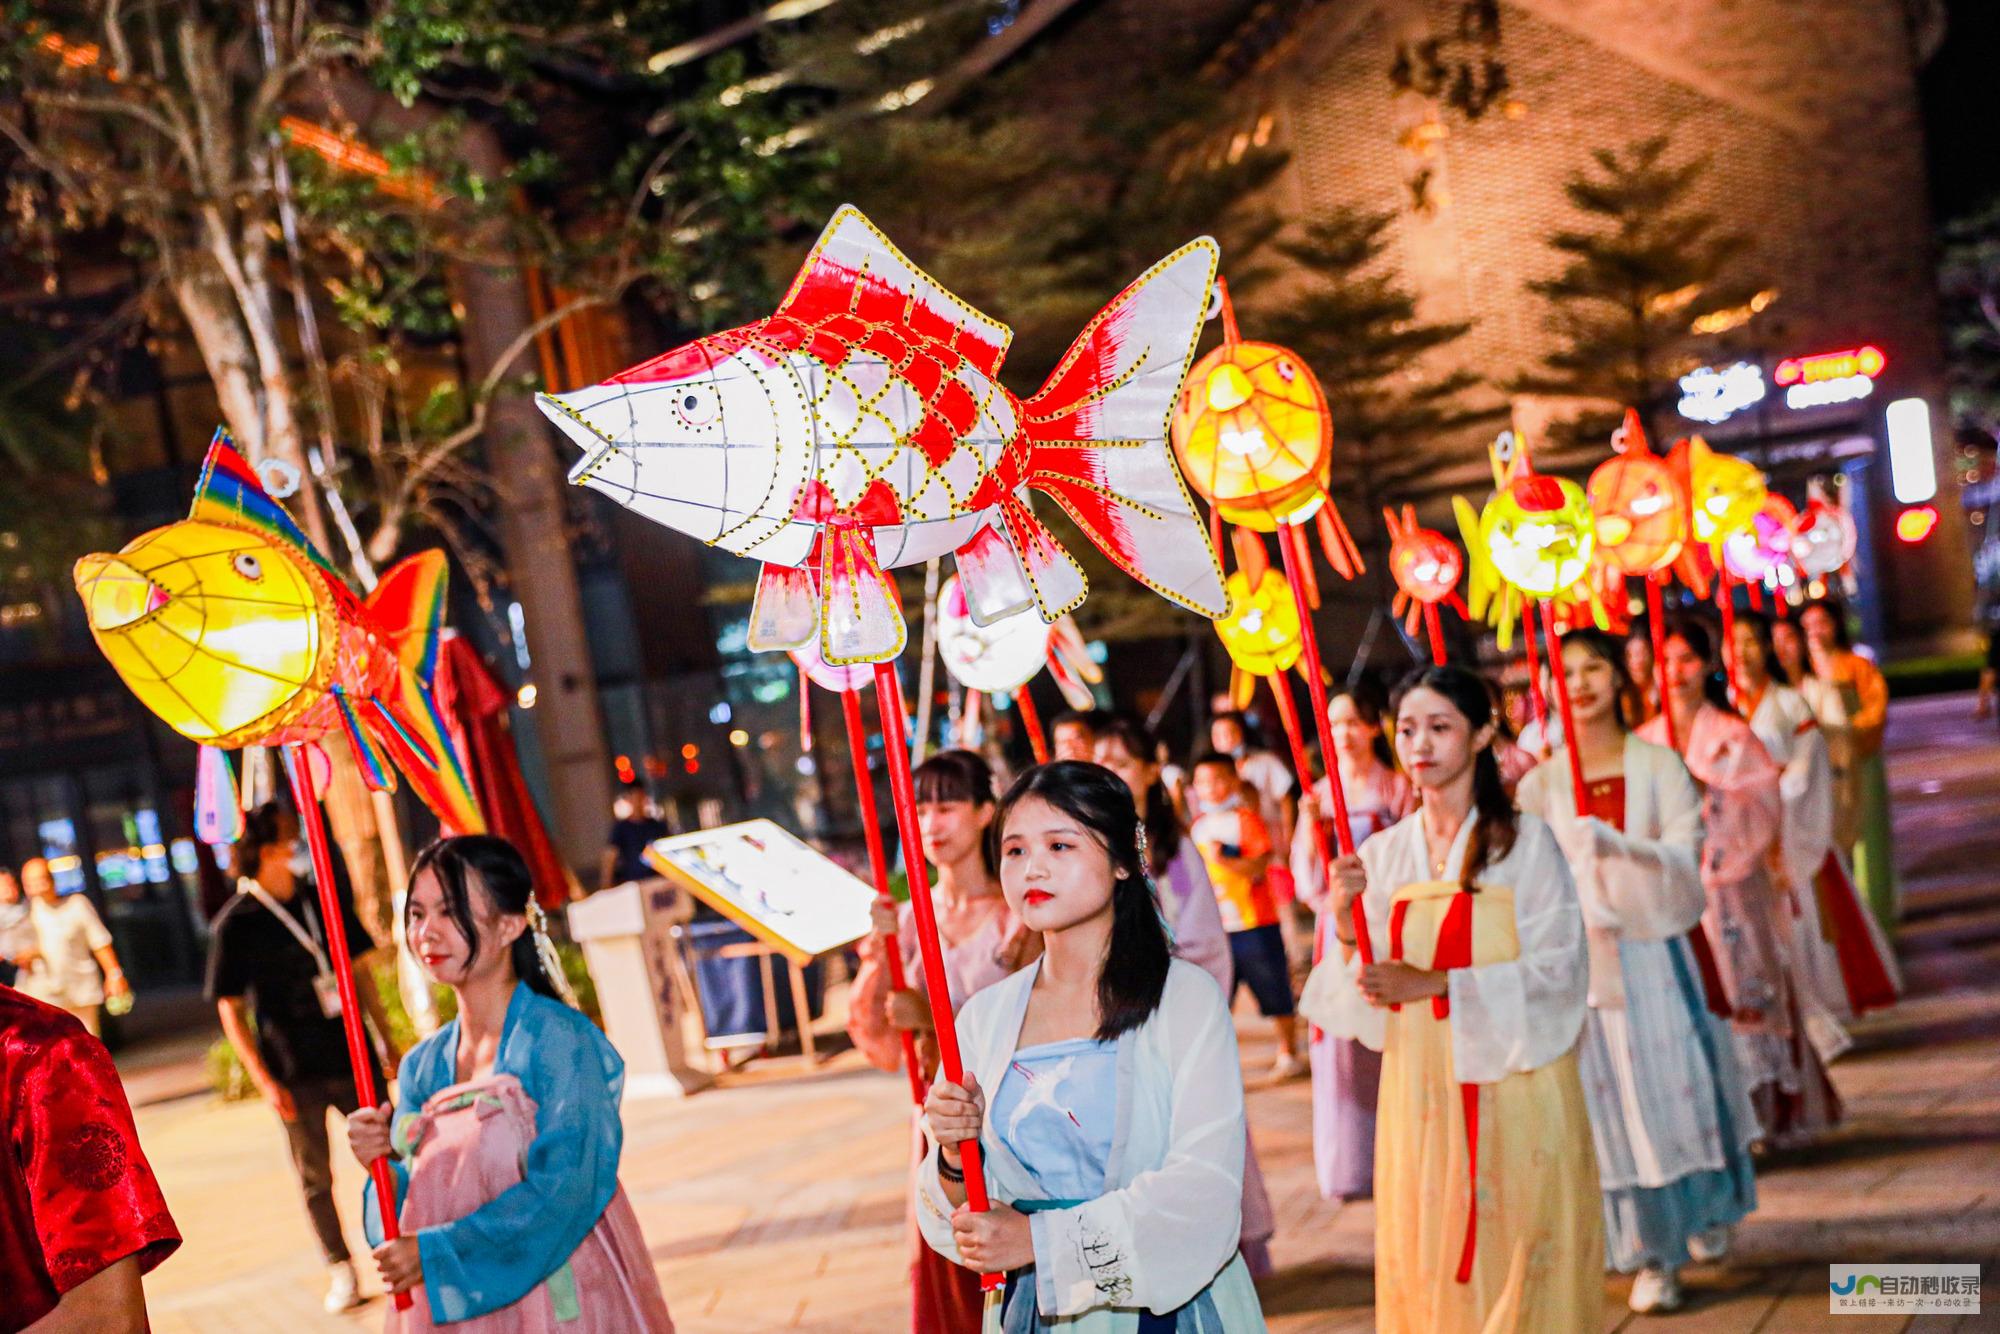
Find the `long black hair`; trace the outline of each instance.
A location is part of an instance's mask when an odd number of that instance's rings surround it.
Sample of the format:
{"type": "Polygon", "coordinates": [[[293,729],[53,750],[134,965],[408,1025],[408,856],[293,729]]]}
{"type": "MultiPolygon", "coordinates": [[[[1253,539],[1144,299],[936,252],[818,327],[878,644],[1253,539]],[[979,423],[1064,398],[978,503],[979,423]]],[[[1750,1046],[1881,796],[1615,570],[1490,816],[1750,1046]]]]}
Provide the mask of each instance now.
{"type": "MultiPolygon", "coordinates": [[[[1502,859],[1512,850],[1518,831],[1518,812],[1504,784],[1491,744],[1479,748],[1473,760],[1473,827],[1461,873],[1461,887],[1468,892],[1476,889],[1475,876],[1489,864],[1502,859]]],[[[1417,669],[1404,678],[1392,696],[1392,710],[1398,715],[1403,701],[1419,688],[1444,696],[1462,715],[1474,734],[1494,721],[1494,705],[1484,678],[1463,668],[1445,665],[1417,669]]]]}
{"type": "Polygon", "coordinates": [[[1726,713],[1736,713],[1736,708],[1729,695],[1727,674],[1719,665],[1716,638],[1702,621],[1688,616],[1668,621],[1665,637],[1669,640],[1679,638],[1708,668],[1703,677],[1702,690],[1705,701],[1726,713]]]}
{"type": "MultiPolygon", "coordinates": [[[[996,800],[994,775],[986,760],[971,750],[954,748],[938,752],[916,767],[912,774],[915,799],[918,804],[968,802],[976,808],[993,806],[996,800]]],[[[982,861],[989,877],[998,878],[996,820],[980,843],[982,861]]]]}
{"type": "MultiPolygon", "coordinates": [[[[1163,782],[1157,775],[1145,793],[1145,808],[1141,819],[1147,838],[1149,869],[1156,878],[1163,876],[1179,849],[1184,834],[1177,812],[1163,782]]],[[[1158,741],[1151,731],[1134,718],[1120,714],[1105,720],[1098,730],[1099,742],[1113,742],[1137,760],[1157,766],[1158,741]]]]}
{"type": "Polygon", "coordinates": [[[1807,614],[1816,609],[1824,612],[1830,619],[1835,644],[1840,648],[1849,649],[1853,647],[1852,638],[1844,610],[1840,603],[1831,598],[1822,597],[1808,601],[1799,611],[1798,618],[1802,625],[1807,614]]]}
{"type": "MultiPolygon", "coordinates": [[[[503,914],[527,915],[533,894],[533,876],[521,853],[503,837],[481,834],[441,838],[419,851],[409,871],[412,885],[426,870],[436,876],[447,913],[465,938],[470,956],[476,957],[481,943],[470,901],[475,878],[494,907],[503,914]]],[[[531,930],[524,930],[510,946],[510,958],[518,979],[534,991],[553,1000],[565,1001],[565,997],[545,969],[531,930]]]]}
{"type": "Polygon", "coordinates": [[[1789,673],[1777,656],[1772,633],[1773,619],[1765,614],[1753,611],[1741,611],[1736,614],[1736,623],[1750,629],[1762,652],[1766,672],[1772,681],[1786,685],[1794,685],[1789,673]]]}
{"type": "Polygon", "coordinates": [[[1107,850],[1112,870],[1112,927],[1097,986],[1098,1040],[1109,1041],[1145,1023],[1159,1006],[1172,960],[1171,945],[1138,850],[1139,818],[1128,787],[1116,774],[1096,764],[1079,761],[1058,761],[1028,769],[1016,780],[1002,801],[995,829],[1003,829],[1010,812],[1023,800],[1038,798],[1078,821],[1107,850]]]}
{"type": "MultiPolygon", "coordinates": [[[[1345,698],[1349,700],[1359,718],[1372,729],[1371,750],[1380,764],[1392,770],[1396,767],[1396,759],[1391,744],[1382,726],[1384,702],[1378,686],[1369,680],[1365,679],[1352,686],[1336,685],[1328,688],[1327,697],[1329,709],[1335,700],[1345,698]]],[[[1301,784],[1308,783],[1308,776],[1300,775],[1301,784]]],[[[1281,680],[1277,684],[1288,684],[1281,680]]]]}
{"type": "MultiPolygon", "coordinates": [[[[1626,712],[1637,693],[1625,658],[1623,641],[1593,626],[1583,626],[1566,631],[1560,638],[1564,649],[1574,644],[1609,665],[1614,677],[1614,700],[1613,717],[1621,731],[1629,731],[1632,723],[1626,712]]],[[[1556,660],[1547,670],[1555,671],[1563,670],[1558,656],[1556,660]]]]}

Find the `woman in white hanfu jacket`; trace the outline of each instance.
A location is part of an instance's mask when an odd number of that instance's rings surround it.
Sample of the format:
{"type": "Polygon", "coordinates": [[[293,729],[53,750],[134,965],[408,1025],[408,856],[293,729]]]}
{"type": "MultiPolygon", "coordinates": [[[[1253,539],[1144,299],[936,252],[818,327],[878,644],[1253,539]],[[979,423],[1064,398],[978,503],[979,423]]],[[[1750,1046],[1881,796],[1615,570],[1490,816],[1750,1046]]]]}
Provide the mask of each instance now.
{"type": "Polygon", "coordinates": [[[1524,778],[1518,794],[1522,809],[1546,818],[1563,848],[1577,885],[1590,947],[1589,1007],[1580,1060],[1596,1145],[1609,1262],[1618,1272],[1637,1273],[1628,1304],[1639,1313],[1673,1310],[1683,1303],[1678,1271],[1692,1260],[1717,1259],[1727,1248],[1730,1227],[1755,1208],[1754,1171],[1748,1150],[1758,1131],[1727,1024],[1708,994],[1701,922],[1706,900],[1698,868],[1702,834],[1700,795],[1677,754],[1629,734],[1620,710],[1630,685],[1619,640],[1585,628],[1568,633],[1561,651],[1584,780],[1581,810],[1566,746],[1524,778]]]}
{"type": "MultiPolygon", "coordinates": [[[[1100,727],[1095,750],[1096,762],[1120,777],[1134,796],[1146,842],[1146,857],[1175,957],[1194,963],[1215,979],[1225,998],[1233,993],[1234,961],[1216,896],[1200,851],[1183,826],[1168,795],[1157,759],[1158,743],[1147,729],[1130,717],[1113,716],[1100,727]]],[[[1268,1248],[1275,1231],[1275,1217],[1256,1152],[1246,1129],[1246,1149],[1240,1246],[1253,1277],[1264,1277],[1275,1271],[1268,1248]]]]}
{"type": "MultiPolygon", "coordinates": [[[[1715,673],[1713,642],[1703,626],[1687,621],[1670,630],[1666,642],[1665,664],[1673,732],[1689,771],[1703,789],[1705,838],[1701,871],[1708,902],[1703,921],[1726,990],[1738,1058],[1764,1138],[1778,1145],[1803,1141],[1840,1120],[1840,1106],[1821,1059],[1806,1034],[1793,965],[1789,900],[1776,883],[1771,869],[1779,854],[1783,815],[1779,767],[1743,718],[1730,707],[1715,673]]],[[[1664,714],[1641,729],[1640,736],[1659,745],[1669,738],[1664,714]]]]}
{"type": "Polygon", "coordinates": [[[1246,1126],[1235,1032],[1220,989],[1199,967],[1173,957],[1143,859],[1138,815],[1124,782],[1098,765],[1063,760],[1029,770],[1012,787],[1000,810],[1002,887],[1024,924],[1043,933],[1042,960],[973,997],[957,1017],[966,1084],[934,1083],[925,1106],[932,1149],[918,1178],[917,1213],[927,1242],[966,1267],[1007,1276],[1003,1293],[986,1308],[986,1330],[1010,1334],[1055,1329],[1083,1334],[1258,1333],[1266,1324],[1238,1243],[1246,1126]],[[961,1144],[977,1139],[992,1207],[979,1213],[967,1208],[961,1144]]]}
{"type": "Polygon", "coordinates": [[[1403,685],[1395,708],[1397,753],[1423,795],[1423,807],[1336,864],[1333,926],[1344,947],[1314,970],[1301,1009],[1332,1036],[1358,1038],[1383,1053],[1375,1167],[1376,1328],[1384,1334],[1487,1334],[1593,1329],[1602,1325],[1603,1222],[1590,1120],[1577,1065],[1588,972],[1583,919],[1567,865],[1546,823],[1513,808],[1492,752],[1492,703],[1480,678],[1460,668],[1427,668],[1403,685]],[[1362,902],[1373,962],[1361,964],[1351,906],[1362,902]]]}
{"type": "Polygon", "coordinates": [[[1782,770],[1779,789],[1785,807],[1781,856],[1791,900],[1794,966],[1800,985],[1800,1003],[1810,1039],[1824,1062],[1832,1063],[1853,1044],[1844,1024],[1862,1013],[1894,1004],[1902,987],[1892,948],[1875,917],[1863,905],[1835,836],[1835,786],[1826,737],[1809,702],[1783,678],[1771,640],[1771,623],[1760,615],[1738,615],[1734,629],[1738,682],[1748,723],[1782,770]]]}

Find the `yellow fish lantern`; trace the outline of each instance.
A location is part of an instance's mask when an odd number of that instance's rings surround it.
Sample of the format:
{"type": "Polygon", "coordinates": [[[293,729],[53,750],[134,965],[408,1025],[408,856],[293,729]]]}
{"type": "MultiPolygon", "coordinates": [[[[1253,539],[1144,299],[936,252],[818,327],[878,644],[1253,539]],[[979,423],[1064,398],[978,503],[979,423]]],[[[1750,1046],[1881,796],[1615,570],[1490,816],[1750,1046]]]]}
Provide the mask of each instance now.
{"type": "Polygon", "coordinates": [[[465,773],[441,725],[429,692],[444,602],[445,563],[441,552],[421,553],[392,568],[366,602],[356,597],[236,452],[226,433],[219,431],[207,456],[189,519],[141,535],[116,554],[87,554],[73,574],[94,638],[112,666],[143,703],[184,737],[219,749],[314,742],[331,733],[345,733],[370,784],[387,790],[395,785],[392,759],[449,829],[473,833],[485,828],[465,773]]]}
{"type": "Polygon", "coordinates": [[[1587,480],[1586,493],[1592,509],[1601,564],[1620,575],[1645,578],[1669,567],[1681,553],[1688,529],[1689,502],[1669,463],[1649,449],[1637,411],[1627,410],[1622,427],[1612,437],[1614,456],[1598,466],[1587,480]]]}
{"type": "Polygon", "coordinates": [[[1698,436],[1677,443],[1669,460],[1684,479],[1690,502],[1692,537],[1710,548],[1711,556],[1720,561],[1724,542],[1732,535],[1750,528],[1764,506],[1767,490],[1762,472],[1743,458],[1715,452],[1698,436]]]}
{"type": "Polygon", "coordinates": [[[1225,341],[1196,363],[1184,383],[1171,424],[1171,439],[1185,478],[1225,521],[1263,533],[1316,520],[1329,562],[1342,577],[1351,579],[1364,568],[1357,549],[1333,506],[1329,495],[1334,428],[1322,388],[1298,354],[1274,344],[1241,340],[1225,285],[1220,281],[1225,341]]]}
{"type": "Polygon", "coordinates": [[[1267,567],[1254,582],[1243,569],[1229,574],[1225,587],[1230,600],[1230,611],[1215,622],[1216,630],[1234,666],[1231,693],[1239,707],[1248,703],[1258,676],[1276,676],[1297,664],[1303,652],[1302,627],[1294,597],[1282,576],[1267,567]]]}

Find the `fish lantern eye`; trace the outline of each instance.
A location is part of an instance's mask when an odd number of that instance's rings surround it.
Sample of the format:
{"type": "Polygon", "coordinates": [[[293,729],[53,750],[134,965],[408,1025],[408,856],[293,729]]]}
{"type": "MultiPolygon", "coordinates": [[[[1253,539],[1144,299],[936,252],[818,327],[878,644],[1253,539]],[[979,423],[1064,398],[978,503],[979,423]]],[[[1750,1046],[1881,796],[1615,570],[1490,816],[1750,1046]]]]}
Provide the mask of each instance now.
{"type": "Polygon", "coordinates": [[[674,391],[673,403],[676,414],[684,425],[691,428],[705,427],[714,421],[719,412],[718,398],[712,386],[704,385],[687,385],[674,391]]]}
{"type": "Polygon", "coordinates": [[[244,552],[232,557],[232,567],[238,575],[249,581],[260,581],[262,577],[261,563],[255,554],[244,552]]]}

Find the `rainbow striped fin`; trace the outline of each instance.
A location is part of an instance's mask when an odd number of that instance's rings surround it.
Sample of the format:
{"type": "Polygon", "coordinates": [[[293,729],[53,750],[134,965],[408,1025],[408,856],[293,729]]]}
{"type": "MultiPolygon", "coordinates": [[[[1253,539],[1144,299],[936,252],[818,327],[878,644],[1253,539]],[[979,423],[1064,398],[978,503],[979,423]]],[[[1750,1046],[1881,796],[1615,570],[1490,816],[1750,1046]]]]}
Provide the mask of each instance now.
{"type": "Polygon", "coordinates": [[[254,469],[235,448],[228,428],[219,426],[209,446],[188,518],[250,528],[298,549],[325,574],[330,584],[352,601],[352,594],[338,570],[311,541],[278,501],[269,495],[254,469]]]}
{"type": "Polygon", "coordinates": [[[400,661],[428,688],[434,679],[446,602],[448,565],[444,551],[434,549],[411,556],[388,570],[365,602],[370,615],[396,649],[400,661]]]}
{"type": "Polygon", "coordinates": [[[198,757],[195,807],[195,823],[197,835],[203,843],[213,846],[233,844],[242,836],[243,824],[238,788],[228,755],[221,749],[205,745],[199,748],[198,757]]]}
{"type": "Polygon", "coordinates": [[[386,749],[418,795],[436,813],[448,833],[463,834],[486,832],[486,825],[461,756],[457,752],[431,693],[408,667],[399,670],[388,694],[370,699],[366,717],[374,737],[386,749]]]}
{"type": "Polygon", "coordinates": [[[347,692],[336,685],[330,692],[337,703],[344,731],[366,782],[371,789],[381,791],[394,791],[396,787],[395,775],[357,716],[347,692]]]}

